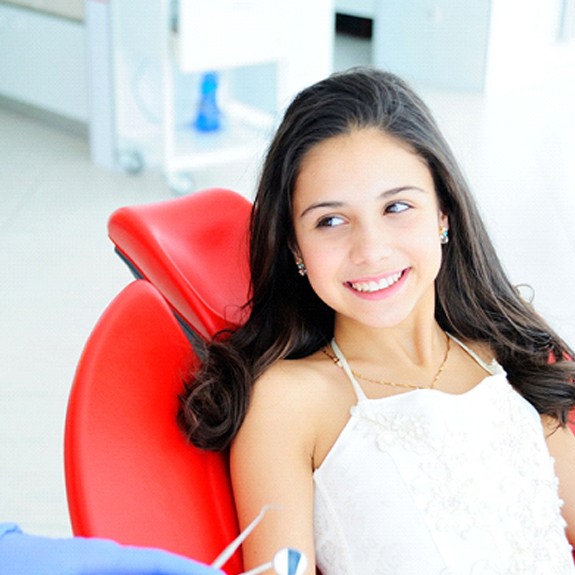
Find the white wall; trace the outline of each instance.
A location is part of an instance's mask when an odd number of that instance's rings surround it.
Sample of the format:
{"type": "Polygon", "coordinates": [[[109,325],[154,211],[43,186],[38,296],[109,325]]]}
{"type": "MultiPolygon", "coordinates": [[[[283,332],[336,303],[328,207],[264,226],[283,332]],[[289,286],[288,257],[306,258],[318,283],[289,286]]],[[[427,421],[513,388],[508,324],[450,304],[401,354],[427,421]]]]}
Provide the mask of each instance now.
{"type": "Polygon", "coordinates": [[[554,52],[561,48],[557,43],[561,10],[561,0],[494,0],[492,4],[492,10],[487,55],[486,91],[490,93],[503,91],[520,86],[528,86],[534,83],[545,70],[554,56],[554,52]]]}
{"type": "Polygon", "coordinates": [[[395,72],[409,81],[417,88],[436,89],[459,91],[482,91],[484,87],[487,44],[490,22],[490,7],[493,0],[412,0],[405,2],[394,0],[375,0],[375,12],[373,50],[373,61],[376,66],[395,72]]]}
{"type": "MultiPolygon", "coordinates": [[[[410,80],[418,87],[492,93],[532,84],[548,65],[555,65],[558,55],[564,48],[558,44],[562,0],[411,0],[405,3],[394,0],[372,0],[374,4],[374,27],[373,60],[376,65],[394,71],[410,80]]],[[[337,0],[345,5],[347,0],[337,0]]]]}

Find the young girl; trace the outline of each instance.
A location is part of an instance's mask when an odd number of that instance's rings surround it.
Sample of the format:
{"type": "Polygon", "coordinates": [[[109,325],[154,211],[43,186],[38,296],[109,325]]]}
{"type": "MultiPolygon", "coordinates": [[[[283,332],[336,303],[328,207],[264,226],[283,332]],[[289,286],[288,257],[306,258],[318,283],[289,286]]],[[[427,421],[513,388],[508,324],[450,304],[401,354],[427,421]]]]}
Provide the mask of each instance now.
{"type": "Polygon", "coordinates": [[[232,480],[241,526],[248,524],[266,503],[275,506],[243,546],[246,569],[267,561],[279,547],[292,546],[308,555],[310,575],[317,565],[324,575],[575,574],[569,542],[575,542],[575,439],[565,424],[575,403],[573,352],[520,297],[503,271],[455,159],[425,105],[398,77],[377,70],[357,69],[327,79],[303,91],[289,107],[268,152],[253,209],[251,228],[251,312],[244,327],[211,343],[204,368],[182,399],[181,419],[191,440],[203,449],[230,450],[232,480]]]}

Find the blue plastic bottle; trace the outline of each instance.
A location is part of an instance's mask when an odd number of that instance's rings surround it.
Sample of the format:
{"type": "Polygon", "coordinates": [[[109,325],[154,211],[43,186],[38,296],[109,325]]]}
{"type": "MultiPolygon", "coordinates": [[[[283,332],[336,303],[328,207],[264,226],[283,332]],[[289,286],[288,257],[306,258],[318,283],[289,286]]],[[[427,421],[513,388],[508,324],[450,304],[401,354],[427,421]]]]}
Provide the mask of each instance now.
{"type": "Polygon", "coordinates": [[[194,126],[198,131],[205,132],[211,132],[219,130],[222,124],[222,115],[217,103],[218,75],[216,72],[206,72],[202,78],[200,92],[200,101],[198,106],[198,110],[196,118],[194,122],[194,126]]]}

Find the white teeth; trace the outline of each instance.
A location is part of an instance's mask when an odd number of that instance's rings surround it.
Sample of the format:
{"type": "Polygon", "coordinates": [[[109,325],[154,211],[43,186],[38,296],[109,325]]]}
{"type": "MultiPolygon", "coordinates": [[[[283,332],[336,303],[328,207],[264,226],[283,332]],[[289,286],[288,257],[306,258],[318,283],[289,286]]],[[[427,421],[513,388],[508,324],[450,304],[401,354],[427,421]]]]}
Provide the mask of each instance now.
{"type": "Polygon", "coordinates": [[[403,273],[399,272],[395,274],[386,278],[383,278],[376,282],[376,281],[353,283],[350,284],[353,289],[360,292],[366,292],[370,293],[378,291],[389,287],[395,283],[401,278],[402,274],[403,273]]]}

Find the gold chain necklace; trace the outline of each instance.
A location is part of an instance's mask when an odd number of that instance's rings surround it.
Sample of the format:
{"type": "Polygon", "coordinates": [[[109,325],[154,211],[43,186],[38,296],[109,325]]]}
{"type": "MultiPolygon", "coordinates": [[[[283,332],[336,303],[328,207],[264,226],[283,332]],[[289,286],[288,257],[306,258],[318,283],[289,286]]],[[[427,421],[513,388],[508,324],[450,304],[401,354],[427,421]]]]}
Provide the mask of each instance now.
{"type": "MultiPolygon", "coordinates": [[[[446,334],[446,351],[442,362],[438,370],[435,375],[433,380],[429,386],[419,386],[411,384],[393,382],[388,380],[379,380],[370,378],[350,369],[351,373],[358,379],[371,383],[411,389],[433,389],[437,383],[441,374],[443,371],[447,362],[450,349],[450,338],[446,334]]],[[[328,352],[326,348],[322,348],[322,352],[329,358],[339,367],[343,369],[343,366],[340,359],[328,352]]]]}

